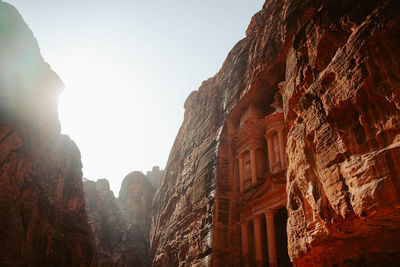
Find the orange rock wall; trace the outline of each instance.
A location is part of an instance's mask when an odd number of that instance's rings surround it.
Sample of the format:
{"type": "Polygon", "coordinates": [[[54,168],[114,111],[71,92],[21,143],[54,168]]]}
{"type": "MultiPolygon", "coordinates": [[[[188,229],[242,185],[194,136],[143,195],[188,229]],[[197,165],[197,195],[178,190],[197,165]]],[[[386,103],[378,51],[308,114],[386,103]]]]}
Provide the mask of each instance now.
{"type": "Polygon", "coordinates": [[[151,221],[151,213],[152,201],[156,188],[151,184],[158,172],[163,172],[159,170],[156,172],[152,172],[150,177],[146,176],[139,172],[133,172],[126,176],[121,186],[119,197],[115,198],[113,193],[110,189],[109,182],[105,179],[100,179],[95,182],[87,179],[84,183],[84,189],[89,221],[94,238],[95,245],[98,255],[98,264],[101,266],[130,266],[145,267],[150,265],[149,246],[149,236],[151,221]]]}
{"type": "Polygon", "coordinates": [[[185,117],[170,154],[161,187],[155,197],[151,235],[151,249],[154,266],[241,266],[240,230],[238,225],[237,198],[238,181],[234,180],[235,165],[230,148],[235,130],[235,122],[250,104],[267,111],[280,82],[284,81],[283,97],[286,126],[288,130],[286,156],[288,167],[287,185],[288,203],[288,242],[290,258],[299,265],[360,264],[392,263],[398,256],[396,245],[399,241],[398,201],[399,177],[397,173],[399,125],[398,121],[399,53],[397,47],[399,43],[399,4],[395,1],[266,1],[262,10],[253,17],[244,39],[238,42],[229,54],[220,71],[213,77],[203,83],[199,90],[191,93],[185,104],[185,117]]]}
{"type": "Polygon", "coordinates": [[[290,257],[300,264],[310,263],[321,265],[337,263],[360,265],[383,266],[399,260],[400,221],[399,198],[400,186],[398,166],[400,162],[399,92],[400,88],[400,35],[399,4],[395,1],[328,1],[321,6],[311,19],[302,25],[296,34],[287,58],[284,104],[289,129],[287,146],[288,164],[287,190],[289,205],[288,237],[290,257]]]}
{"type": "Polygon", "coordinates": [[[85,207],[84,195],[82,189],[82,167],[79,150],[69,137],[61,135],[57,112],[57,97],[63,85],[59,78],[44,61],[32,33],[14,7],[0,1],[0,266],[96,266],[96,259],[92,244],[85,207]]]}

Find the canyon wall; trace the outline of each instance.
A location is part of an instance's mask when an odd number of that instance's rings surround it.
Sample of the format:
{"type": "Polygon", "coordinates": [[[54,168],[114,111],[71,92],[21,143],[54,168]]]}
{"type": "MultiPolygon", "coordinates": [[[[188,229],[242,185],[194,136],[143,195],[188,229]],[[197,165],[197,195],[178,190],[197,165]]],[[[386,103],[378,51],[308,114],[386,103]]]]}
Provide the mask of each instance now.
{"type": "Polygon", "coordinates": [[[241,112],[244,106],[255,99],[255,105],[272,103],[272,97],[278,89],[278,84],[285,79],[285,71],[286,55],[290,46],[294,30],[302,23],[303,17],[301,13],[309,3],[308,1],[301,2],[268,1],[260,12],[254,16],[244,38],[236,44],[228,55],[220,71],[213,77],[204,82],[197,91],[192,92],[186,100],[184,121],[179,131],[173,146],[165,169],[164,180],[153,201],[153,215],[151,235],[151,250],[153,258],[153,266],[242,266],[240,244],[239,219],[237,212],[237,182],[232,178],[229,157],[232,152],[227,148],[235,137],[227,122],[228,114],[241,112]]]}
{"type": "Polygon", "coordinates": [[[82,189],[82,167],[79,150],[69,136],[61,135],[57,111],[57,97],[63,87],[62,82],[40,55],[39,47],[32,33],[14,7],[0,1],[0,266],[96,266],[96,260],[86,214],[84,195],[82,189]]]}
{"type": "Polygon", "coordinates": [[[95,182],[88,180],[84,180],[84,189],[89,221],[95,241],[95,246],[98,253],[98,264],[101,266],[150,266],[149,243],[149,235],[151,223],[151,216],[152,202],[154,194],[157,189],[152,183],[158,184],[161,180],[163,172],[158,167],[154,167],[152,171],[148,172],[146,176],[140,172],[133,172],[126,176],[122,183],[118,198],[115,198],[113,193],[110,189],[109,182],[105,179],[100,179],[95,182]]]}
{"type": "Polygon", "coordinates": [[[400,102],[400,51],[397,47],[400,43],[400,5],[398,1],[324,1],[313,17],[302,26],[296,35],[287,57],[286,80],[284,103],[289,133],[287,147],[288,163],[287,186],[289,218],[288,222],[289,250],[291,257],[299,264],[311,263],[321,265],[340,263],[364,266],[388,266],[400,261],[400,256],[398,244],[400,239],[400,173],[398,167],[400,160],[400,102]]]}
{"type": "Polygon", "coordinates": [[[288,250],[291,260],[300,266],[337,264],[346,265],[367,265],[392,264],[399,261],[399,193],[400,187],[397,167],[399,163],[399,66],[400,54],[396,46],[400,45],[399,3],[395,1],[280,1],[266,1],[262,10],[253,17],[244,39],[235,45],[218,73],[203,83],[199,89],[191,93],[185,103],[185,117],[172,148],[165,170],[163,182],[153,201],[153,216],[151,234],[151,250],[154,266],[242,266],[242,256],[238,209],[238,183],[231,144],[235,140],[233,123],[246,106],[252,105],[268,111],[275,95],[282,85],[283,105],[287,135],[286,156],[287,170],[288,250]]]}

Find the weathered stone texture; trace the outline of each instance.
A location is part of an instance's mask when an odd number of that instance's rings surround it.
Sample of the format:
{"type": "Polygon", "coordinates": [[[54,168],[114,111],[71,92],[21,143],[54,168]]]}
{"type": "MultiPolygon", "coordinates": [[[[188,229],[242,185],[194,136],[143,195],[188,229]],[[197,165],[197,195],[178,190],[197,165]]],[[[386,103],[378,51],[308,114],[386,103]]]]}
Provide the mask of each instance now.
{"type": "Polygon", "coordinates": [[[96,249],[98,253],[98,262],[100,266],[149,266],[150,262],[149,251],[149,236],[151,221],[151,213],[152,201],[155,191],[155,189],[150,182],[148,177],[139,172],[131,172],[124,180],[121,186],[119,197],[115,198],[106,179],[100,179],[95,182],[88,180],[84,182],[84,189],[89,220],[94,238],[96,249]]]}
{"type": "Polygon", "coordinates": [[[144,266],[148,266],[150,260],[149,251],[150,244],[149,240],[151,221],[151,214],[153,197],[155,192],[155,189],[146,177],[140,172],[132,172],[123,180],[119,194],[118,200],[122,209],[122,214],[126,227],[126,239],[127,249],[134,249],[137,254],[142,260],[144,266]]]}
{"type": "Polygon", "coordinates": [[[246,33],[246,38],[238,42],[229,54],[220,71],[212,78],[204,82],[198,90],[191,93],[185,103],[185,117],[174,144],[165,171],[164,180],[154,199],[154,209],[151,234],[153,266],[207,266],[211,264],[218,266],[231,266],[240,265],[240,235],[237,216],[228,214],[238,207],[235,191],[238,187],[233,186],[228,173],[232,168],[229,158],[232,153],[227,148],[233,137],[230,134],[229,126],[224,127],[226,117],[232,112],[240,112],[242,108],[238,105],[240,99],[245,106],[249,101],[248,95],[252,94],[252,99],[258,99],[254,105],[271,103],[273,96],[278,89],[278,83],[284,80],[286,57],[292,38],[292,32],[304,19],[296,16],[307,6],[308,1],[300,2],[268,1],[260,12],[255,15],[246,33]],[[232,218],[215,223],[216,214],[232,218]],[[220,236],[218,243],[213,244],[213,240],[217,240],[216,236],[220,236]],[[219,207],[229,211],[218,211],[219,207]],[[221,205],[216,205],[221,200],[221,205]]]}
{"type": "Polygon", "coordinates": [[[399,159],[399,58],[399,4],[395,1],[277,1],[266,1],[262,10],[254,16],[247,31],[247,36],[232,49],[220,71],[213,77],[203,83],[199,90],[191,93],[185,103],[185,117],[170,154],[161,188],[155,196],[151,236],[153,266],[240,266],[240,232],[237,213],[237,181],[231,179],[235,171],[230,148],[235,130],[228,119],[238,117],[250,103],[265,110],[278,90],[278,84],[284,80],[283,105],[288,133],[286,146],[288,210],[288,243],[290,257],[299,265],[321,265],[328,264],[357,265],[389,264],[399,260],[399,177],[397,167],[399,159]]]}
{"type": "Polygon", "coordinates": [[[161,168],[158,166],[154,166],[151,171],[147,171],[146,176],[146,177],[150,182],[156,190],[160,187],[164,173],[164,171],[159,169],[161,168]]]}
{"type": "MultiPolygon", "coordinates": [[[[114,266],[116,262],[121,262],[122,250],[123,246],[122,241],[122,217],[119,204],[110,190],[108,181],[105,179],[100,179],[96,182],[88,180],[84,182],[83,186],[85,195],[88,218],[94,240],[95,247],[98,255],[98,262],[100,266],[114,266]]],[[[125,266],[121,264],[120,266],[125,266]]]]}
{"type": "Polygon", "coordinates": [[[304,23],[295,36],[293,45],[287,57],[285,107],[289,129],[287,149],[288,161],[288,204],[289,216],[288,227],[290,256],[299,264],[313,263],[319,265],[338,263],[372,265],[376,263],[387,264],[399,259],[400,222],[399,201],[400,184],[398,167],[400,160],[399,140],[400,128],[399,124],[400,54],[400,36],[399,3],[394,1],[325,1],[311,19],[304,23]]]}
{"type": "Polygon", "coordinates": [[[62,88],[62,83],[59,78],[42,59],[37,43],[28,27],[13,6],[0,1],[0,205],[0,266],[90,266],[96,264],[85,208],[85,202],[82,189],[80,152],[74,143],[67,136],[61,135],[57,112],[57,96],[62,88]]]}

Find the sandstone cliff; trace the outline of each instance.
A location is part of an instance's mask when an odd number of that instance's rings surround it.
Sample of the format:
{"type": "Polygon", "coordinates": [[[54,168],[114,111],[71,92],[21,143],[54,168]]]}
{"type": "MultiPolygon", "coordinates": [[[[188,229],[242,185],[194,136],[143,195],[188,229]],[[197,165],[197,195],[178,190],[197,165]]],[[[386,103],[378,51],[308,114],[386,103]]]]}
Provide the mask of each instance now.
{"type": "Polygon", "coordinates": [[[287,186],[289,218],[288,222],[289,250],[291,257],[300,264],[310,263],[321,265],[337,263],[378,266],[393,264],[400,261],[399,249],[400,231],[400,175],[398,167],[400,160],[399,90],[400,86],[400,21],[399,17],[400,5],[398,1],[330,1],[322,3],[311,19],[304,23],[294,38],[293,44],[287,56],[286,81],[284,100],[289,133],[287,147],[288,163],[287,186]]]}
{"type": "Polygon", "coordinates": [[[95,241],[96,248],[98,252],[98,262],[100,266],[150,266],[149,245],[149,234],[151,222],[151,217],[152,199],[157,188],[152,185],[150,181],[151,180],[156,182],[162,171],[154,167],[152,172],[148,172],[151,176],[144,175],[140,172],[133,172],[126,176],[122,183],[118,198],[115,198],[106,179],[100,179],[95,182],[88,180],[84,182],[84,188],[88,213],[89,221],[95,241]]]}
{"type": "Polygon", "coordinates": [[[160,187],[161,183],[164,173],[164,171],[159,169],[161,168],[158,166],[154,166],[151,171],[147,171],[146,175],[147,179],[148,179],[155,189],[157,189],[160,187]]]}
{"type": "Polygon", "coordinates": [[[57,111],[57,96],[63,86],[59,78],[42,59],[36,39],[14,7],[0,1],[0,205],[0,266],[90,266],[96,264],[88,225],[81,179],[82,175],[79,149],[67,136],[61,135],[57,111]]]}
{"type": "Polygon", "coordinates": [[[199,89],[191,93],[185,103],[185,118],[174,143],[165,169],[164,180],[154,199],[151,239],[151,250],[154,266],[241,266],[241,242],[238,213],[237,172],[232,145],[236,137],[230,120],[237,117],[250,104],[270,113],[274,95],[279,89],[278,84],[282,84],[283,102],[286,128],[288,132],[286,149],[287,173],[288,246],[291,260],[300,265],[322,265],[329,264],[358,265],[392,264],[399,261],[399,176],[397,168],[400,159],[398,151],[399,141],[399,51],[400,37],[399,4],[395,1],[273,1],[265,2],[262,10],[254,16],[247,31],[246,38],[237,43],[216,75],[203,83],[199,89]]]}
{"type": "Polygon", "coordinates": [[[97,253],[99,266],[114,266],[115,261],[121,262],[123,244],[122,243],[122,232],[121,230],[123,226],[122,217],[119,204],[115,198],[113,193],[110,189],[108,181],[105,179],[100,179],[96,182],[94,182],[89,180],[85,181],[83,185],[85,196],[88,219],[92,232],[97,253]]]}

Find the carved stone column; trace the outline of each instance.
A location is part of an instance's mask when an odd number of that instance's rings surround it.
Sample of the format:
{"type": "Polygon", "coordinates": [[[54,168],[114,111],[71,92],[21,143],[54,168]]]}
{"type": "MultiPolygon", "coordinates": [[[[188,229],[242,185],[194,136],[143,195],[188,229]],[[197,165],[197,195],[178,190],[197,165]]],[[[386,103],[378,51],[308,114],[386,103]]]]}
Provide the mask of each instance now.
{"type": "Polygon", "coordinates": [[[282,127],[278,132],[278,136],[280,148],[280,162],[281,168],[282,170],[286,168],[285,155],[285,143],[284,130],[282,127]]]}
{"type": "Polygon", "coordinates": [[[244,160],[243,155],[239,155],[239,170],[240,188],[240,192],[243,192],[244,190],[244,178],[245,180],[244,175],[245,177],[244,172],[244,160]]]}
{"type": "Polygon", "coordinates": [[[274,217],[275,211],[273,210],[268,210],[265,214],[266,219],[267,231],[268,248],[268,252],[269,266],[272,267],[277,267],[277,260],[276,245],[275,230],[274,221],[274,217]]]}
{"type": "Polygon", "coordinates": [[[254,243],[255,248],[256,258],[256,266],[259,267],[259,266],[262,267],[263,265],[263,259],[262,240],[262,229],[261,222],[262,224],[261,218],[262,217],[258,216],[253,219],[254,225],[254,239],[255,245],[254,243]]]}
{"type": "Polygon", "coordinates": [[[252,148],[250,150],[251,169],[251,173],[252,185],[256,185],[257,183],[257,176],[256,155],[255,150],[256,149],[252,148]]]}
{"type": "Polygon", "coordinates": [[[268,148],[268,154],[269,166],[269,170],[272,175],[273,172],[274,156],[272,140],[271,140],[270,136],[266,136],[268,148]]]}
{"type": "Polygon", "coordinates": [[[241,223],[241,230],[242,248],[242,254],[243,266],[248,267],[249,267],[249,255],[248,236],[248,225],[247,221],[243,223],[241,223]]]}

